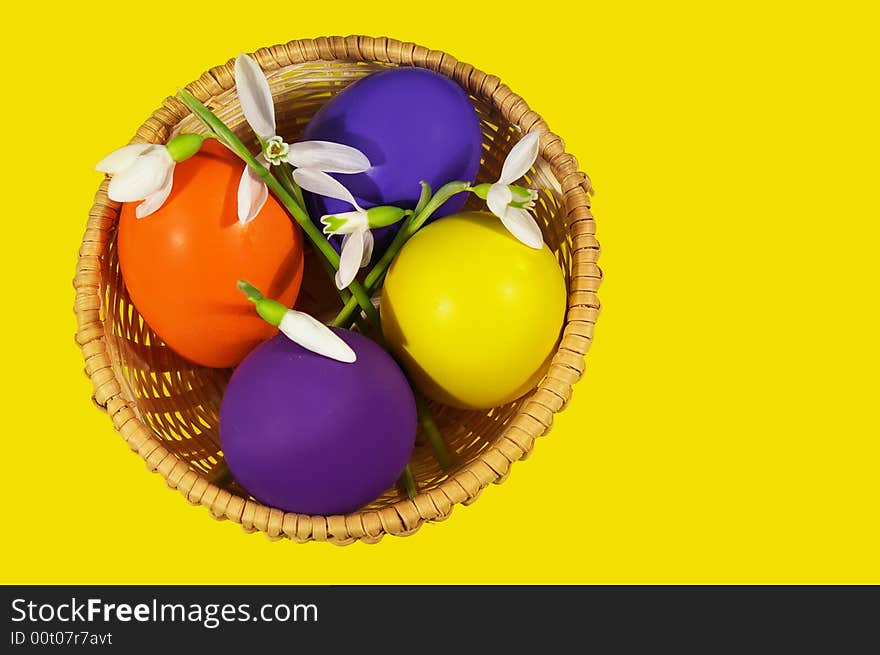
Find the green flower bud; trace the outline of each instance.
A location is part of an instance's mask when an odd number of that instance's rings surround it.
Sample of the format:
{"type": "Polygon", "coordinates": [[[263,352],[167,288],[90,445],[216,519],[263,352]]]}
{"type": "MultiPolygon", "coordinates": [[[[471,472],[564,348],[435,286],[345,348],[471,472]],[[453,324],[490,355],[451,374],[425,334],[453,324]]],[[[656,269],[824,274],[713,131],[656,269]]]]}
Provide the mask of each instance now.
{"type": "Polygon", "coordinates": [[[197,134],[185,133],[172,138],[165,146],[169,154],[175,162],[181,162],[193,156],[199,151],[206,136],[197,134]]]}
{"type": "Polygon", "coordinates": [[[492,184],[488,183],[484,183],[472,187],[472,192],[476,195],[483,200],[486,200],[487,196],[492,184]]]}
{"type": "Polygon", "coordinates": [[[284,305],[274,300],[263,298],[255,302],[257,313],[267,322],[275,326],[279,326],[281,322],[288,310],[284,305]]]}
{"type": "Polygon", "coordinates": [[[369,227],[374,228],[384,227],[399,222],[407,213],[405,210],[391,206],[378,206],[367,210],[367,216],[369,227]]]}

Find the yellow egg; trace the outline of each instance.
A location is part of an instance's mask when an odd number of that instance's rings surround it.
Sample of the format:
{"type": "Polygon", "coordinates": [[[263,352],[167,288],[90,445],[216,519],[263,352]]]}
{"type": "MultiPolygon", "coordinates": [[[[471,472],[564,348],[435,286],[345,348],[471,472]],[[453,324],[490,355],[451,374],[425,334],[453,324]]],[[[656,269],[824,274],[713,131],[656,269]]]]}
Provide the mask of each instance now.
{"type": "Polygon", "coordinates": [[[422,229],[401,250],[388,272],[381,301],[382,328],[389,345],[420,389],[428,396],[444,404],[467,409],[488,409],[514,400],[533,388],[545,371],[560,334],[566,308],[566,290],[562,270],[546,244],[540,251],[523,245],[507,232],[498,218],[488,213],[470,212],[446,217],[422,229]]]}

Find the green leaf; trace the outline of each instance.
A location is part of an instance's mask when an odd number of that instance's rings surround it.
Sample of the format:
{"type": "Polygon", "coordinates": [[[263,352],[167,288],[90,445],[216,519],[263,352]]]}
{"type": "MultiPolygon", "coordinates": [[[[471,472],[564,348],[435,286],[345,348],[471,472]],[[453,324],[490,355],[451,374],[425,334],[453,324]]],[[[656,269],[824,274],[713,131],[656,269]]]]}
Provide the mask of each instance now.
{"type": "Polygon", "coordinates": [[[431,216],[441,206],[450,198],[459,193],[470,190],[470,183],[462,181],[453,181],[442,186],[425,205],[421,212],[418,213],[410,225],[409,229],[411,234],[415,233],[431,216]]]}
{"type": "Polygon", "coordinates": [[[434,452],[436,458],[441,467],[444,471],[448,470],[452,467],[452,462],[441,433],[429,408],[420,392],[414,390],[414,396],[416,403],[418,419],[425,433],[434,452]]]}
{"type": "Polygon", "coordinates": [[[421,193],[417,204],[413,212],[416,216],[420,214],[431,198],[432,192],[431,186],[425,181],[420,181],[421,189],[421,193]]]}
{"type": "Polygon", "coordinates": [[[404,488],[410,501],[418,494],[418,489],[410,466],[407,464],[400,478],[400,482],[404,488]]]}

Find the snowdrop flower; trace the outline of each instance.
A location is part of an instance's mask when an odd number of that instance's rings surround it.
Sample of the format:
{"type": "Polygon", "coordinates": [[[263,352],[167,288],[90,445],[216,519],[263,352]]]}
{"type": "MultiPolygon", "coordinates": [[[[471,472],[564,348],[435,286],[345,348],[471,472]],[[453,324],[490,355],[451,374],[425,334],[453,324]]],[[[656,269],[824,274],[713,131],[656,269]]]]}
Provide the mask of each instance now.
{"type": "Polygon", "coordinates": [[[118,149],[103,158],[96,166],[96,171],[112,175],[108,190],[108,197],[113,201],[124,202],[145,201],[137,206],[135,213],[137,218],[143,218],[153,213],[161,207],[172,191],[174,165],[192,156],[199,150],[205,137],[201,135],[191,134],[181,134],[171,139],[166,145],[142,143],[128,145],[118,149]]]}
{"type": "Polygon", "coordinates": [[[287,308],[277,301],[265,298],[254,286],[243,280],[239,280],[238,287],[255,305],[257,312],[265,321],[275,326],[293,342],[312,352],[345,363],[352,363],[356,361],[356,354],[344,340],[327,326],[306,313],[287,308]]]}
{"type": "Polygon", "coordinates": [[[537,191],[511,184],[526,173],[536,161],[538,155],[540,133],[531,131],[523,137],[511,150],[504,162],[499,180],[492,184],[481,184],[474,188],[474,192],[486,201],[491,212],[500,218],[507,230],[522,243],[534,249],[541,249],[544,244],[540,229],[528,210],[534,208],[534,202],[537,198],[537,191]]]}
{"type": "MultiPolygon", "coordinates": [[[[352,348],[340,337],[327,326],[306,313],[286,308],[278,323],[279,330],[291,340],[306,349],[328,358],[345,363],[355,363],[356,355],[352,348]]],[[[265,300],[259,304],[276,302],[265,300]]],[[[264,310],[261,315],[268,313],[264,310]]]]}
{"type": "MultiPolygon", "coordinates": [[[[289,144],[276,134],[274,103],[268,81],[258,64],[248,55],[240,54],[235,63],[235,74],[236,88],[244,117],[258,138],[263,150],[257,158],[264,165],[279,165],[286,162],[299,169],[339,173],[359,173],[368,170],[371,165],[366,156],[357,149],[340,144],[323,141],[311,141],[289,144]]],[[[268,198],[268,190],[265,184],[250,166],[245,165],[238,189],[238,215],[240,223],[248,223],[259,213],[268,198]]]]}
{"type": "Polygon", "coordinates": [[[374,245],[374,238],[370,229],[390,225],[397,222],[410,213],[400,208],[389,206],[379,206],[366,210],[360,207],[350,191],[338,181],[326,173],[306,168],[298,168],[293,173],[294,181],[302,188],[316,194],[344,201],[354,207],[353,211],[320,217],[326,235],[343,235],[339,266],[335,278],[336,284],[339,289],[347,288],[355,278],[359,269],[368,264],[371,258],[374,245]]]}

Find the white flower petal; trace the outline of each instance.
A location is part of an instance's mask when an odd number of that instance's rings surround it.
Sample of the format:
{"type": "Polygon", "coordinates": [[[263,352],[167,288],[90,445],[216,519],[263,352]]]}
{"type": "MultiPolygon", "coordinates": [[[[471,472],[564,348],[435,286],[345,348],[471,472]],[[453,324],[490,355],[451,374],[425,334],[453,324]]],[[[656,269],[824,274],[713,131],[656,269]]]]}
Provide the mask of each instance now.
{"type": "Polygon", "coordinates": [[[371,231],[367,230],[364,233],[363,254],[360,266],[362,268],[368,265],[372,257],[375,242],[374,237],[371,231]]]}
{"type": "Polygon", "coordinates": [[[355,278],[362,264],[363,258],[366,230],[361,230],[345,236],[342,243],[339,268],[335,277],[336,284],[338,289],[343,289],[348,287],[355,278]]]}
{"type": "Polygon", "coordinates": [[[265,204],[268,197],[268,188],[251,166],[245,165],[239,184],[237,198],[237,207],[238,219],[241,224],[247,224],[257,216],[265,204]]]}
{"type": "Polygon", "coordinates": [[[487,205],[491,212],[500,218],[503,218],[512,199],[513,195],[509,187],[505,184],[499,183],[494,183],[489,190],[486,199],[487,205]]]}
{"type": "Polygon", "coordinates": [[[540,250],[544,247],[543,237],[539,227],[530,213],[523,209],[508,207],[506,213],[501,218],[502,223],[508,231],[522,243],[531,248],[540,250]]]}
{"type": "Polygon", "coordinates": [[[135,210],[135,214],[138,219],[148,216],[158,210],[164,203],[170,194],[173,186],[173,167],[169,171],[165,182],[160,189],[147,196],[142,203],[137,206],[135,210]]]}
{"type": "Polygon", "coordinates": [[[303,189],[320,195],[345,201],[352,205],[357,211],[361,209],[352,195],[344,185],[326,173],[319,170],[307,168],[299,168],[293,171],[293,177],[295,182],[303,189]]]}
{"type": "Polygon", "coordinates": [[[500,184],[510,184],[520,178],[532,167],[538,157],[540,132],[530,132],[523,137],[511,150],[504,162],[499,180],[500,184]]]}
{"type": "Polygon", "coordinates": [[[162,188],[170,171],[174,167],[174,162],[163,146],[154,145],[135,159],[130,165],[113,176],[108,187],[108,197],[112,200],[120,202],[130,202],[143,199],[162,188]]]}
{"type": "Polygon", "coordinates": [[[350,174],[363,172],[369,169],[371,165],[367,157],[361,152],[355,148],[338,143],[323,141],[307,141],[292,144],[286,160],[295,167],[320,170],[325,172],[346,173],[350,174]]]}
{"type": "Polygon", "coordinates": [[[136,158],[154,145],[147,143],[139,143],[125,146],[114,151],[98,162],[95,167],[97,171],[110,174],[114,174],[130,166],[136,158]]]}
{"type": "Polygon", "coordinates": [[[328,327],[308,314],[294,310],[288,310],[282,319],[278,328],[291,340],[308,350],[329,358],[346,363],[352,363],[356,361],[356,354],[346,342],[328,327]]]}
{"type": "Polygon", "coordinates": [[[235,75],[236,89],[244,117],[253,130],[262,140],[266,140],[275,135],[275,115],[273,98],[266,78],[260,67],[252,58],[245,54],[240,54],[237,58],[235,64],[235,75]]]}

